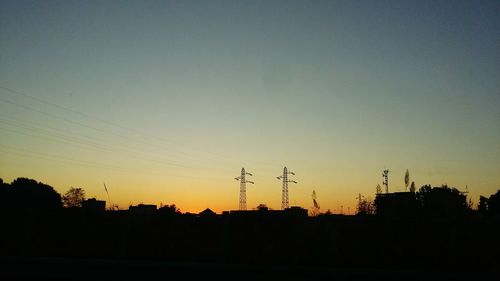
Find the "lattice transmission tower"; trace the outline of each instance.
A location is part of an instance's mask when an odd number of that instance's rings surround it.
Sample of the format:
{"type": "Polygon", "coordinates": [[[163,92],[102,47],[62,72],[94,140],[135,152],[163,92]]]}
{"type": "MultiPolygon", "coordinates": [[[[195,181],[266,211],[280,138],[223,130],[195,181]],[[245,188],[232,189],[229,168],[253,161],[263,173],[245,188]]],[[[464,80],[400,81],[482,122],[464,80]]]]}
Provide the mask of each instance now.
{"type": "Polygon", "coordinates": [[[253,176],[251,173],[246,172],[244,168],[241,169],[241,174],[240,176],[235,178],[235,180],[240,181],[240,189],[239,206],[239,210],[243,211],[247,210],[246,191],[246,183],[254,184],[254,182],[252,181],[246,180],[246,175],[253,176]]]}
{"type": "Polygon", "coordinates": [[[282,210],[289,208],[289,201],[288,188],[288,184],[289,182],[297,184],[297,181],[288,179],[288,174],[295,175],[295,173],[287,170],[287,169],[286,165],[283,170],[283,175],[277,177],[277,179],[282,180],[282,210]]]}

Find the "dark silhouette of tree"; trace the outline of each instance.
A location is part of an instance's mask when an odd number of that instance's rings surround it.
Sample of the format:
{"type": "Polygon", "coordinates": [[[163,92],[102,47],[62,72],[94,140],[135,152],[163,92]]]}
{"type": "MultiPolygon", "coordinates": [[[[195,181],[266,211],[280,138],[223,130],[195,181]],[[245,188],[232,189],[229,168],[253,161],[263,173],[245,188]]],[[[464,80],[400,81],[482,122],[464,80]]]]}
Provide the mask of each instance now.
{"type": "Polygon", "coordinates": [[[77,207],[81,207],[82,203],[85,199],[85,191],[81,188],[77,188],[71,187],[62,197],[63,206],[67,208],[77,207]]]}
{"type": "Polygon", "coordinates": [[[430,188],[432,187],[429,185],[423,185],[417,193],[417,200],[425,215],[438,216],[445,216],[450,217],[465,214],[469,208],[466,201],[466,196],[457,189],[448,187],[446,184],[439,187],[430,188]]]}
{"type": "Polygon", "coordinates": [[[0,191],[9,188],[9,184],[5,183],[1,177],[0,179],[0,191]]]}
{"type": "Polygon", "coordinates": [[[265,211],[269,209],[267,205],[265,204],[259,204],[256,208],[256,210],[265,211]]]}
{"type": "Polygon", "coordinates": [[[487,210],[489,214],[496,215],[500,215],[500,190],[497,191],[497,192],[489,197],[487,204],[487,210]]]}
{"type": "Polygon", "coordinates": [[[480,196],[478,206],[478,211],[481,213],[486,213],[488,210],[488,198],[484,197],[485,196],[480,196]]]}
{"type": "Polygon", "coordinates": [[[421,207],[425,204],[425,201],[430,193],[432,189],[433,188],[429,185],[424,185],[420,187],[420,189],[416,193],[416,197],[418,202],[421,207]]]}
{"type": "Polygon", "coordinates": [[[362,198],[364,199],[359,200],[357,208],[357,214],[360,215],[371,215],[375,214],[375,206],[373,201],[362,198]]]}
{"type": "Polygon", "coordinates": [[[14,208],[21,209],[46,210],[62,208],[61,195],[55,191],[53,187],[31,179],[25,178],[16,178],[10,185],[9,197],[11,201],[9,205],[14,208]]]}
{"type": "Polygon", "coordinates": [[[409,191],[414,193],[416,191],[416,187],[414,182],[412,180],[412,183],[411,183],[409,191]]]}
{"type": "Polygon", "coordinates": [[[180,209],[177,208],[175,204],[170,204],[172,205],[163,205],[158,209],[159,213],[164,215],[168,215],[181,214],[180,209]]]}
{"type": "Polygon", "coordinates": [[[2,180],[4,179],[0,179],[0,208],[8,208],[12,207],[13,201],[11,189],[9,185],[2,180]]]}

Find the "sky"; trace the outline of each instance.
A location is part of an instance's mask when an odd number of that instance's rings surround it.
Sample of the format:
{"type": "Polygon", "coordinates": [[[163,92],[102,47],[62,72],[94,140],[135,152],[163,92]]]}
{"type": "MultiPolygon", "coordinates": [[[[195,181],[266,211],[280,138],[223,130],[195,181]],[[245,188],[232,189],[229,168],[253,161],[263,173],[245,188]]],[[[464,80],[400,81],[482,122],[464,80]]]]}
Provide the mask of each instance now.
{"type": "Polygon", "coordinates": [[[239,183],[235,180],[244,166],[256,184],[247,186],[248,209],[263,203],[274,209],[281,208],[281,183],[276,177],[282,174],[284,165],[297,174],[293,177],[298,183],[289,185],[290,204],[311,208],[314,189],[322,211],[353,213],[359,193],[373,200],[377,184],[382,185],[382,170],[389,169],[389,191],[405,191],[404,177],[406,169],[417,186],[447,184],[469,193],[471,199],[477,203],[479,195],[490,195],[500,188],[500,5],[498,1],[8,1],[0,0],[0,177],[7,183],[18,177],[29,177],[51,185],[62,194],[72,187],[84,188],[87,196],[108,200],[102,183],[108,187],[111,202],[125,209],[131,204],[176,204],[182,212],[198,212],[208,207],[218,212],[239,208],[239,183]]]}

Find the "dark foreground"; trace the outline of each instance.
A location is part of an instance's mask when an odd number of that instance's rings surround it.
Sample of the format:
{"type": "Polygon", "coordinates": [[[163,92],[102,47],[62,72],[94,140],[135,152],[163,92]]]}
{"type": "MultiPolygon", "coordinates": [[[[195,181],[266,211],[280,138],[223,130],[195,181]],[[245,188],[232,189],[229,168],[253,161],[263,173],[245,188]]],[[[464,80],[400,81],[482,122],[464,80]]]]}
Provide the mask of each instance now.
{"type": "Polygon", "coordinates": [[[203,263],[178,263],[155,261],[92,259],[43,258],[0,257],[0,280],[112,280],[149,280],[153,279],[166,280],[267,280],[271,279],[278,280],[408,280],[499,280],[500,276],[496,273],[460,272],[426,272],[356,269],[335,269],[319,267],[275,266],[225,264],[203,263]]]}
{"type": "Polygon", "coordinates": [[[494,280],[500,280],[500,242],[500,224],[498,219],[473,215],[459,218],[386,218],[374,216],[339,216],[299,217],[263,212],[203,217],[176,214],[116,212],[90,213],[77,209],[48,212],[7,212],[0,215],[3,228],[0,234],[1,280],[29,279],[88,280],[142,280],[146,278],[213,279],[221,280],[230,279],[259,280],[265,278],[297,280],[363,280],[375,278],[389,280],[494,280]]]}

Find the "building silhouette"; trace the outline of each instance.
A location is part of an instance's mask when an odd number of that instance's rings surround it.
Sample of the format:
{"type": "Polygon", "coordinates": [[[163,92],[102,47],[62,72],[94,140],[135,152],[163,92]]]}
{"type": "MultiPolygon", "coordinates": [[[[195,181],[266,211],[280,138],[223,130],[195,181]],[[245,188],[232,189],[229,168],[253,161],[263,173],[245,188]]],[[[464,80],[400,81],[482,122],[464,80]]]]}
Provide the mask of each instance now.
{"type": "Polygon", "coordinates": [[[208,208],[206,208],[206,209],[199,213],[199,217],[202,218],[210,218],[215,217],[218,215],[215,212],[208,208]]]}
{"type": "Polygon", "coordinates": [[[392,193],[381,193],[377,194],[375,200],[375,204],[376,214],[380,216],[391,217],[413,217],[417,215],[419,210],[419,205],[416,197],[414,192],[396,192],[392,193]]]}
{"type": "Polygon", "coordinates": [[[87,211],[104,212],[106,207],[106,201],[100,200],[98,200],[94,198],[92,198],[82,201],[82,209],[86,210],[87,211]]]}
{"type": "Polygon", "coordinates": [[[287,208],[283,210],[272,210],[268,208],[268,207],[264,205],[260,205],[257,209],[253,210],[248,210],[244,211],[238,210],[224,211],[222,215],[229,218],[253,219],[264,218],[276,219],[285,218],[295,218],[299,219],[308,217],[308,210],[298,206],[294,206],[287,208]]]}
{"type": "Polygon", "coordinates": [[[376,195],[375,204],[376,212],[377,216],[407,218],[416,216],[439,217],[455,217],[464,215],[470,210],[466,200],[467,198],[466,193],[462,192],[455,188],[451,188],[445,185],[433,188],[429,185],[425,185],[420,188],[418,192],[405,192],[381,193],[376,195]]]}
{"type": "Polygon", "coordinates": [[[129,206],[129,212],[135,214],[152,214],[156,213],[157,209],[157,206],[152,204],[139,204],[136,206],[129,206]]]}

